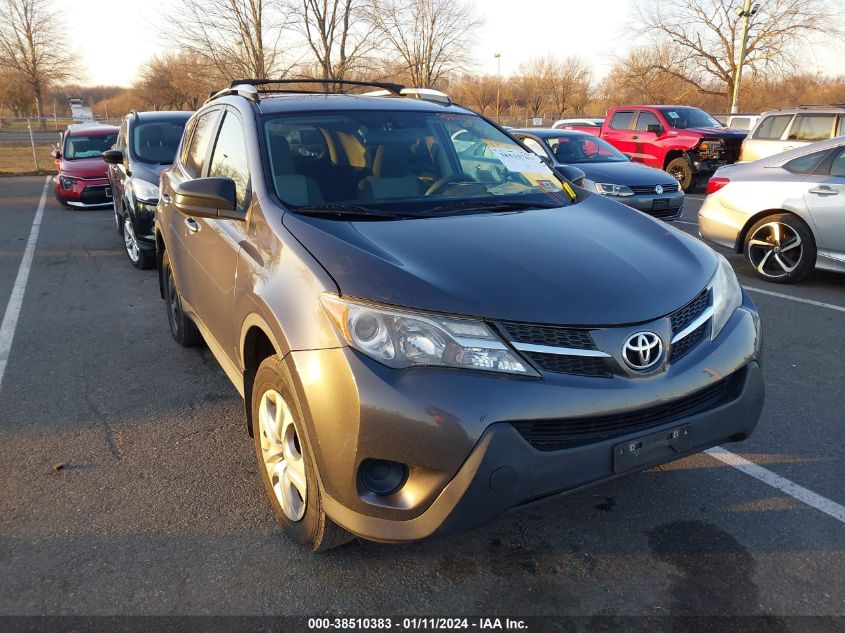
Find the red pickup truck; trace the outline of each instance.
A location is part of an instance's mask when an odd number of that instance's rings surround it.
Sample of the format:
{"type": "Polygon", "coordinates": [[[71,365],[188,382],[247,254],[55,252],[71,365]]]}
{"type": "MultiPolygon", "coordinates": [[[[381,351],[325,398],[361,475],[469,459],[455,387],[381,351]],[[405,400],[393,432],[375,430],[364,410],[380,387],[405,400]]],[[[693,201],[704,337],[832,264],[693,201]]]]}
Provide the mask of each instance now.
{"type": "Polygon", "coordinates": [[[748,131],[726,128],[704,111],[693,106],[623,106],[610,108],[602,127],[572,125],[563,127],[590,133],[599,136],[627,155],[634,161],[665,170],[676,178],[685,192],[691,190],[699,180],[705,180],[721,166],[735,162],[739,156],[741,145],[748,131]]]}

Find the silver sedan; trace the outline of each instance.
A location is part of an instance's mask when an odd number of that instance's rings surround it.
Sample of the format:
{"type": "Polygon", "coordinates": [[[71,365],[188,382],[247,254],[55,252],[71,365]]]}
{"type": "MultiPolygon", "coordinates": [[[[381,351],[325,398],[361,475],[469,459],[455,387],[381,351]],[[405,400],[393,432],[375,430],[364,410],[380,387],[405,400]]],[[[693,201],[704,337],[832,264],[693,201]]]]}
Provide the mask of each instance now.
{"type": "Polygon", "coordinates": [[[787,283],[799,280],[815,268],[845,272],[845,136],[810,145],[750,163],[726,166],[718,170],[710,180],[707,189],[708,195],[699,213],[699,231],[704,239],[743,253],[760,277],[772,282],[787,283]]]}

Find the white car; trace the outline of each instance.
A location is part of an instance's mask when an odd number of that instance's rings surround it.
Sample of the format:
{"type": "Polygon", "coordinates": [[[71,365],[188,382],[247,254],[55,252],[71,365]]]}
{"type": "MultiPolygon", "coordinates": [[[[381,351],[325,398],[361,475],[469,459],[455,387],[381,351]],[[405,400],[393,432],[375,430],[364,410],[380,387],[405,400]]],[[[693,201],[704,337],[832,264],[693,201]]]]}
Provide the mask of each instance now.
{"type": "Polygon", "coordinates": [[[573,126],[601,127],[605,119],[601,118],[573,118],[569,119],[561,119],[557,121],[552,125],[552,129],[564,129],[573,126]]]}
{"type": "Polygon", "coordinates": [[[845,272],[845,141],[845,136],[800,147],[788,152],[750,163],[725,166],[718,170],[706,186],[708,195],[699,212],[698,220],[700,235],[707,240],[743,253],[762,279],[783,284],[799,280],[815,268],[845,272]]]}

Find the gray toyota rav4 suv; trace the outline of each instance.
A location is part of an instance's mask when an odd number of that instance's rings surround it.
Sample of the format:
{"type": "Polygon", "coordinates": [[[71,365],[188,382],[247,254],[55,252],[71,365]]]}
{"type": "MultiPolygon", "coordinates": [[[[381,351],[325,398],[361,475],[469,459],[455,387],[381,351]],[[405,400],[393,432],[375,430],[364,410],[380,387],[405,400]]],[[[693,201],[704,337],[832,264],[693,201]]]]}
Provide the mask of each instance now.
{"type": "Polygon", "coordinates": [[[554,175],[546,163],[493,123],[433,92],[380,83],[375,92],[354,95],[355,82],[331,82],[347,93],[324,94],[297,82],[241,81],[216,94],[190,119],[173,167],[163,173],[155,223],[160,286],[173,336],[183,346],[205,341],[245,400],[246,418],[269,499],[286,532],[302,546],[317,551],[357,537],[387,542],[407,541],[479,526],[506,511],[749,436],[758,422],[764,396],[760,364],[761,329],[757,310],[725,259],[696,239],[607,198],[576,188],[554,175]],[[471,151],[458,141],[465,129],[490,151],[471,151]]]}

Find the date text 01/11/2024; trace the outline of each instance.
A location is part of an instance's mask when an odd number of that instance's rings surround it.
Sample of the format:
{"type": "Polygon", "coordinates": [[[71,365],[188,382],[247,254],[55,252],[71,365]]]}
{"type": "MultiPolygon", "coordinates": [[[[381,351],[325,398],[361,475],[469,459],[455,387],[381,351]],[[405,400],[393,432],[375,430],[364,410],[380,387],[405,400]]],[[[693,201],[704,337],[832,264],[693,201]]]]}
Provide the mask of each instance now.
{"type": "Polygon", "coordinates": [[[455,618],[433,617],[406,617],[401,619],[385,618],[344,618],[309,618],[308,623],[309,630],[350,630],[354,631],[363,629],[376,630],[454,630],[524,630],[528,628],[526,622],[520,619],[500,618],[455,618]]]}

